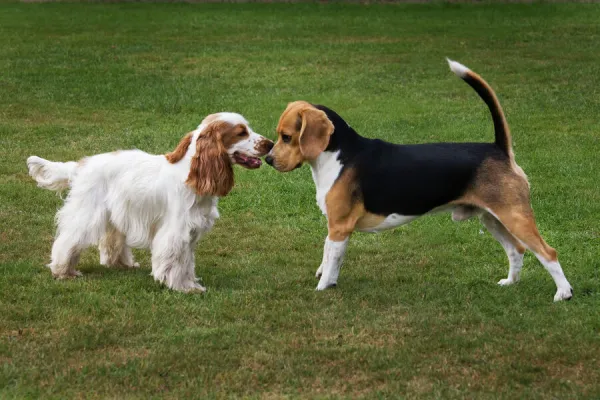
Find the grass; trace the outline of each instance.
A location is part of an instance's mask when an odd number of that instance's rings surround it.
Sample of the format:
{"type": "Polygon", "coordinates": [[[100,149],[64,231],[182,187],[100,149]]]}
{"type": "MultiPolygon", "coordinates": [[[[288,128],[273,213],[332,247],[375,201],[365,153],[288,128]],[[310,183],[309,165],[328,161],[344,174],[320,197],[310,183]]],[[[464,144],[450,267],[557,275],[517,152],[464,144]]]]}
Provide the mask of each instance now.
{"type": "Polygon", "coordinates": [[[353,397],[450,398],[600,398],[600,238],[599,234],[600,106],[600,6],[591,4],[430,5],[248,4],[37,4],[1,3],[0,8],[0,398],[92,398],[353,397]],[[532,255],[527,256],[520,284],[501,288],[494,283],[506,276],[508,265],[501,247],[474,220],[455,225],[446,214],[430,217],[382,234],[354,234],[337,289],[316,294],[314,273],[319,264],[327,226],[315,203],[309,167],[284,175],[267,167],[251,172],[236,167],[236,189],[220,202],[221,219],[197,249],[197,273],[208,288],[206,295],[186,295],[166,290],[151,280],[149,251],[135,252],[143,268],[135,271],[101,269],[95,249],[84,254],[81,265],[84,278],[65,282],[54,281],[46,268],[53,236],[53,217],[62,201],[52,193],[37,188],[27,174],[25,160],[31,153],[55,160],[73,160],[89,154],[136,147],[154,153],[167,152],[208,113],[226,110],[243,112],[257,131],[273,138],[279,115],[289,101],[303,99],[332,106],[361,134],[400,143],[439,141],[492,141],[493,134],[488,112],[472,90],[448,70],[444,56],[459,60],[485,77],[497,91],[512,126],[516,157],[532,182],[532,201],[541,233],[556,250],[576,293],[573,301],[553,304],[554,282],[532,255]]]}

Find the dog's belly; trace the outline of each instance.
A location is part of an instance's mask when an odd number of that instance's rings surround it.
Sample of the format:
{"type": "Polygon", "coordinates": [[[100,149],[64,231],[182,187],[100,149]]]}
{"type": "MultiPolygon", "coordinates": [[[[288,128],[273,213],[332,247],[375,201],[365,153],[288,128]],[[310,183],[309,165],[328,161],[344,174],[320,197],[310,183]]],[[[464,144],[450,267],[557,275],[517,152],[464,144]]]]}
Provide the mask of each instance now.
{"type": "Polygon", "coordinates": [[[420,216],[409,216],[397,214],[391,214],[386,217],[368,213],[358,221],[357,220],[356,230],[363,232],[378,232],[394,228],[408,223],[418,218],[420,216]]]}

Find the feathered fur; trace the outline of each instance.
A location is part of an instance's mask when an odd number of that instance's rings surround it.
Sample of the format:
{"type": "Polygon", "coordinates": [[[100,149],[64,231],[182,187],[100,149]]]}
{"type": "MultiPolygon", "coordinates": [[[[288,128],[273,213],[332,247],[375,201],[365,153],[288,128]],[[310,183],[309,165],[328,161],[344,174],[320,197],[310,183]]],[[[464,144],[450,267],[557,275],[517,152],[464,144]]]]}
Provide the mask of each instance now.
{"type": "Polygon", "coordinates": [[[55,278],[63,278],[80,275],[75,269],[81,251],[96,244],[99,248],[101,263],[108,266],[136,267],[130,248],[150,248],[152,252],[152,274],[157,281],[164,283],[170,288],[182,291],[205,290],[197,281],[195,274],[194,248],[198,240],[211,229],[219,215],[217,208],[218,197],[227,195],[233,185],[233,173],[234,153],[241,153],[248,157],[260,157],[270,150],[272,142],[253,132],[240,114],[221,113],[208,116],[198,128],[184,137],[174,151],[164,155],[152,155],[139,150],[120,151],[87,157],[78,162],[52,162],[32,155],[27,161],[30,174],[41,187],[56,191],[71,189],[56,217],[57,230],[49,266],[55,278]],[[232,128],[244,126],[244,135],[239,134],[232,128]]]}

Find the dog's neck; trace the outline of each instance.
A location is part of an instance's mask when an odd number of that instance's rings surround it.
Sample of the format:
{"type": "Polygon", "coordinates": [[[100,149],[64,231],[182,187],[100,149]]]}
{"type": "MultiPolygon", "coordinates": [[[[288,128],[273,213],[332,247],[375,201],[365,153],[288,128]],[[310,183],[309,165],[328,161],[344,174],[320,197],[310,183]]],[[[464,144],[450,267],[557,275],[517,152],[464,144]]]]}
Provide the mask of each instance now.
{"type": "Polygon", "coordinates": [[[324,151],[314,160],[309,161],[311,168],[313,178],[316,188],[316,200],[319,207],[325,216],[327,214],[325,200],[327,194],[337,178],[338,178],[343,166],[339,159],[340,151],[331,152],[327,151],[324,151]]]}

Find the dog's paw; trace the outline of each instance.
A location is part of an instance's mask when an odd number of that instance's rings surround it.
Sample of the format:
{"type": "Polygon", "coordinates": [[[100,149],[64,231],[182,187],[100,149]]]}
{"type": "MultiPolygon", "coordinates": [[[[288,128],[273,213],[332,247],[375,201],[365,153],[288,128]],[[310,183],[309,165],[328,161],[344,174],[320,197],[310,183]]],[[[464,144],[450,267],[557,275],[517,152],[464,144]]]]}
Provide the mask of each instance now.
{"type": "Polygon", "coordinates": [[[571,288],[565,288],[561,289],[559,288],[556,293],[554,297],[554,302],[565,300],[570,300],[573,296],[573,289],[571,288]]]}
{"type": "Polygon", "coordinates": [[[57,274],[53,273],[53,277],[56,279],[60,280],[71,279],[75,278],[80,277],[83,275],[80,271],[76,270],[71,270],[66,273],[62,274],[57,274]]]}
{"type": "Polygon", "coordinates": [[[338,285],[334,282],[335,283],[325,283],[319,282],[319,283],[315,290],[318,291],[322,291],[329,288],[335,287],[338,285]]]}
{"type": "Polygon", "coordinates": [[[195,283],[188,288],[183,290],[184,292],[189,293],[204,293],[206,292],[206,288],[201,285],[197,283],[195,283]]]}
{"type": "Polygon", "coordinates": [[[496,283],[501,286],[506,286],[511,285],[517,282],[517,281],[511,278],[505,278],[507,279],[502,279],[496,283]]]}
{"type": "Polygon", "coordinates": [[[141,265],[137,262],[132,263],[134,264],[127,266],[130,268],[139,268],[140,266],[141,265]]]}
{"type": "Polygon", "coordinates": [[[318,279],[320,279],[322,275],[322,267],[319,267],[317,271],[316,272],[315,277],[318,279]]]}

